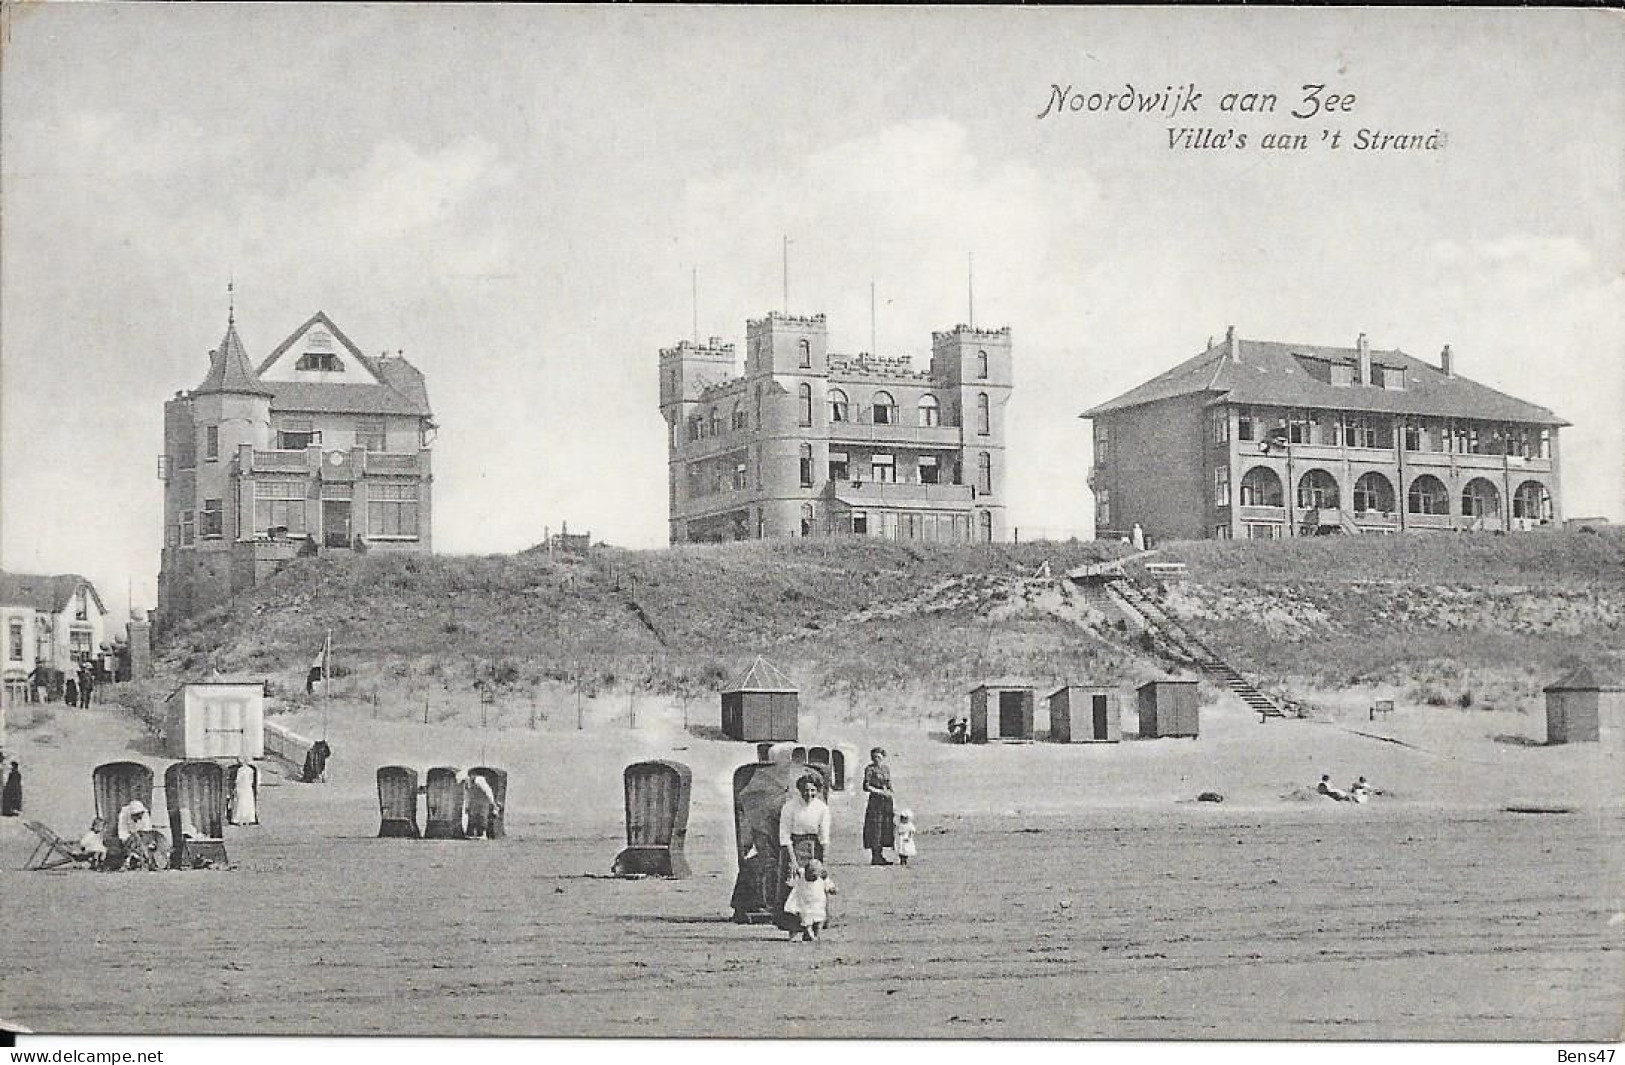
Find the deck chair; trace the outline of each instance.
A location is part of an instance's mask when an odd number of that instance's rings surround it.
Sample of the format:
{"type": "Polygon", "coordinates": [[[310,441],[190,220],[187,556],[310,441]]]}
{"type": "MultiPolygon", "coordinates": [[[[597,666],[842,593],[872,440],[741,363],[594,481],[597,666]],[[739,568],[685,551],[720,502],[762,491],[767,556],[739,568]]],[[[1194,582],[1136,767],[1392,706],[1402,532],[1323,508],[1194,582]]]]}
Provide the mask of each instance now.
{"type": "Polygon", "coordinates": [[[192,868],[204,864],[224,866],[228,861],[223,835],[227,794],[225,770],[218,762],[204,760],[176,762],[166,769],[164,779],[171,834],[170,867],[176,869],[192,868]]]}
{"type": "Polygon", "coordinates": [[[427,770],[425,790],[426,821],[423,832],[423,839],[466,839],[464,824],[464,790],[456,769],[448,767],[434,767],[427,770]]]}
{"type": "Polygon", "coordinates": [[[90,863],[90,855],[83,852],[72,842],[60,836],[47,826],[35,821],[25,821],[23,825],[37,837],[38,841],[23,870],[42,871],[90,863]]]}
{"type": "Polygon", "coordinates": [[[627,846],[615,859],[612,870],[615,876],[651,875],[685,880],[691,875],[684,853],[691,792],[692,771],[685,765],[676,761],[656,760],[631,764],[623,772],[625,800],[627,846]]]}

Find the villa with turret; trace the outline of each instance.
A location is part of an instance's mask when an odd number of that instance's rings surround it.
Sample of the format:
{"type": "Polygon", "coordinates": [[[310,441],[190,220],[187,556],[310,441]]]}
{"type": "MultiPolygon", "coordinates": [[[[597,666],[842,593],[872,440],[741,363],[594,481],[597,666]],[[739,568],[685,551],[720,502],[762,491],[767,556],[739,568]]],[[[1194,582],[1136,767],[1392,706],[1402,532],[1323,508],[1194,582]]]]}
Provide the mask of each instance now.
{"type": "Polygon", "coordinates": [[[934,334],[929,368],[917,370],[909,357],[831,352],[824,314],[805,317],[775,312],[747,323],[743,373],[732,345],[716,337],[704,344],[685,341],[659,352],[660,406],[668,431],[669,537],[671,544],[841,534],[942,542],[989,542],[1005,539],[1007,502],[1004,413],[1012,388],[1010,328],[990,330],[961,325],[934,334]]]}
{"type": "Polygon", "coordinates": [[[422,374],[402,357],[367,357],[320,311],[253,367],[232,319],[201,383],[164,403],[164,450],[158,472],[164,483],[164,536],[156,621],[160,629],[208,609],[259,582],[296,554],[370,550],[424,552],[431,551],[431,442],[435,431],[422,374]]]}

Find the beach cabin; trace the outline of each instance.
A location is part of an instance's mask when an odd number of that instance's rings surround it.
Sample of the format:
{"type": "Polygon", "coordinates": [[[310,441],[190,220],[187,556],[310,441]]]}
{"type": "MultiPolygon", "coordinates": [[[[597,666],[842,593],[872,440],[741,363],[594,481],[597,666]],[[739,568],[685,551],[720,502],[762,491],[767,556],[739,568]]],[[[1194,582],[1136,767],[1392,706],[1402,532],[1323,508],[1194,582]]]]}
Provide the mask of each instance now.
{"type": "Polygon", "coordinates": [[[1625,704],[1625,688],[1586,665],[1579,665],[1544,689],[1547,711],[1547,743],[1552,745],[1582,742],[1600,742],[1604,730],[1617,730],[1621,725],[1622,708],[1625,704]]]}
{"type": "Polygon", "coordinates": [[[1146,682],[1137,689],[1138,703],[1139,737],[1143,739],[1178,737],[1197,738],[1199,729],[1198,688],[1196,679],[1168,679],[1146,682]]]}
{"type": "Polygon", "coordinates": [[[1120,697],[1116,689],[1109,686],[1069,685],[1058,688],[1047,697],[1050,722],[1048,740],[1060,743],[1085,742],[1117,743],[1121,740],[1120,697]]]}
{"type": "Polygon", "coordinates": [[[722,732],[729,738],[748,742],[797,740],[799,733],[799,692],[788,676],[759,655],[741,677],[721,693],[722,732]]]}
{"type": "Polygon", "coordinates": [[[1007,740],[1030,740],[1034,738],[1035,686],[1019,681],[990,681],[971,690],[970,737],[972,743],[987,743],[990,739],[1007,740]]]}
{"type": "Polygon", "coordinates": [[[241,758],[251,760],[264,758],[264,717],[266,692],[264,679],[223,677],[185,683],[171,693],[166,702],[166,741],[169,755],[183,759],[241,758]]]}

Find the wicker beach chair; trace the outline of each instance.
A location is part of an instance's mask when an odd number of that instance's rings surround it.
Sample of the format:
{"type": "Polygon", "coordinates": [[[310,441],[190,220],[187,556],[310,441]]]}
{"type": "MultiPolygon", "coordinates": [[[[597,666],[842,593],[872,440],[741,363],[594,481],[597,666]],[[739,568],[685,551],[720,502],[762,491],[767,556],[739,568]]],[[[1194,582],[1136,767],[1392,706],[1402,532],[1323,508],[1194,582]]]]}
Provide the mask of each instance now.
{"type": "Polygon", "coordinates": [[[227,787],[225,769],[215,761],[194,760],[174,763],[166,769],[164,778],[171,837],[170,867],[176,869],[196,868],[202,865],[225,865],[228,861],[224,838],[227,787]]]}
{"type": "Polygon", "coordinates": [[[413,768],[400,766],[386,766],[378,769],[376,775],[381,821],[379,838],[421,838],[421,833],[418,822],[418,774],[413,768]]]}
{"type": "MultiPolygon", "coordinates": [[[[500,839],[505,837],[505,819],[507,807],[508,774],[506,770],[490,767],[481,766],[472,768],[468,771],[468,778],[480,777],[485,779],[491,788],[497,806],[488,814],[487,838],[500,839]]],[[[475,815],[474,808],[471,804],[468,814],[468,831],[470,835],[476,834],[475,815]]]]}
{"type": "Polygon", "coordinates": [[[656,760],[636,763],[627,767],[623,772],[626,818],[627,846],[615,859],[611,871],[618,876],[650,875],[684,880],[691,875],[684,852],[693,776],[688,766],[674,761],[656,760]]]}
{"type": "Polygon", "coordinates": [[[142,763],[120,761],[99,765],[93,771],[92,778],[95,812],[104,822],[104,842],[111,844],[118,842],[118,814],[130,801],[139,800],[150,811],[152,807],[153,771],[142,763]]]}
{"type": "Polygon", "coordinates": [[[424,839],[466,839],[463,822],[464,806],[463,784],[458,778],[458,770],[448,767],[434,767],[427,771],[425,791],[425,805],[426,819],[423,832],[424,839]]]}

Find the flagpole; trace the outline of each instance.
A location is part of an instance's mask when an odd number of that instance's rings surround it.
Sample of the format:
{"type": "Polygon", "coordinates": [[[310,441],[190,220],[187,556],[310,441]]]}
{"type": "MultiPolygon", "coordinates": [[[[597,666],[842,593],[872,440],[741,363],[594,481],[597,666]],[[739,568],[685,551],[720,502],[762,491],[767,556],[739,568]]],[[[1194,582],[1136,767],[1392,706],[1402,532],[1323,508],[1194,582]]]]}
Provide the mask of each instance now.
{"type": "Polygon", "coordinates": [[[322,667],[322,711],[323,739],[328,740],[329,702],[329,690],[332,671],[331,666],[331,627],[329,627],[325,637],[322,667]]]}

